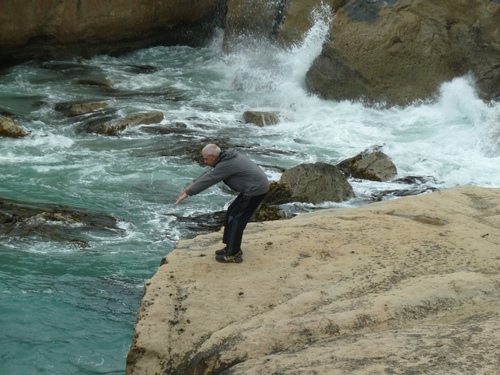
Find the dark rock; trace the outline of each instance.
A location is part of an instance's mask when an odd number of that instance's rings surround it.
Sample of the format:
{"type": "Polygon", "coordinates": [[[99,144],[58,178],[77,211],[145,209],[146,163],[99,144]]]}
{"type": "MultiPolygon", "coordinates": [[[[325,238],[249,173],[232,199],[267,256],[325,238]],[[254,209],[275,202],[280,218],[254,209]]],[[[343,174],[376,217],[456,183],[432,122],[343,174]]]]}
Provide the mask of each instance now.
{"type": "Polygon", "coordinates": [[[280,182],[270,182],[270,188],[263,201],[264,204],[269,205],[277,205],[289,203],[293,201],[292,196],[292,192],[289,187],[285,184],[280,182]]]}
{"type": "Polygon", "coordinates": [[[439,189],[428,185],[431,184],[437,184],[435,178],[428,176],[406,176],[406,177],[398,179],[393,180],[392,182],[406,185],[408,186],[400,189],[385,190],[371,194],[371,198],[376,201],[380,201],[394,198],[412,195],[417,195],[425,193],[430,192],[438,191],[439,189]]]}
{"type": "Polygon", "coordinates": [[[224,222],[225,215],[225,211],[216,211],[216,212],[194,216],[185,217],[181,216],[175,215],[179,222],[189,224],[185,227],[189,230],[197,233],[198,234],[216,231],[220,230],[224,222]]]}
{"type": "Polygon", "coordinates": [[[110,80],[104,79],[100,80],[94,79],[81,79],[77,81],[78,84],[90,86],[94,86],[108,88],[112,88],[112,83],[110,80]]]}
{"type": "Polygon", "coordinates": [[[418,187],[414,188],[402,189],[389,190],[385,190],[380,192],[374,193],[371,196],[373,200],[377,201],[381,201],[398,197],[408,196],[413,195],[417,195],[430,192],[438,191],[439,189],[432,187],[418,187]]]}
{"type": "Polygon", "coordinates": [[[283,210],[282,211],[279,207],[262,204],[253,216],[251,220],[252,221],[260,222],[277,220],[286,219],[287,217],[283,210]]]}
{"type": "Polygon", "coordinates": [[[267,221],[284,219],[288,218],[285,212],[277,206],[282,204],[291,203],[292,201],[292,192],[285,184],[277,182],[272,182],[268,191],[261,204],[252,218],[251,221],[267,221]]]}
{"type": "Polygon", "coordinates": [[[44,241],[58,241],[75,243],[84,248],[92,236],[122,236],[125,232],[117,226],[118,220],[113,216],[97,212],[54,204],[38,203],[30,203],[0,198],[0,235],[7,236],[13,240],[29,237],[44,241]]]}
{"type": "Polygon", "coordinates": [[[188,126],[184,123],[180,122],[175,122],[167,125],[149,126],[142,129],[143,132],[151,134],[165,135],[166,134],[189,134],[188,126]]]}
{"type": "Polygon", "coordinates": [[[436,184],[437,182],[435,178],[431,176],[406,176],[406,177],[393,180],[393,182],[400,183],[409,184],[420,185],[428,183],[431,183],[436,184]]]}

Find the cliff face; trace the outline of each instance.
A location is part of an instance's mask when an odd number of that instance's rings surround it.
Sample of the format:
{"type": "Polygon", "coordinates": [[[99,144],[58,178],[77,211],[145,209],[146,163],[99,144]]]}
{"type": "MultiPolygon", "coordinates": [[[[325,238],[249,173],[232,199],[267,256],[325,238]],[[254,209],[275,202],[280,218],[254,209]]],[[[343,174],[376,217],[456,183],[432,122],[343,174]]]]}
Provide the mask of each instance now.
{"type": "Polygon", "coordinates": [[[171,0],[167,1],[149,0],[109,0],[105,1],[95,0],[23,0],[21,1],[0,1],[0,65],[10,64],[30,59],[61,59],[77,56],[89,56],[97,54],[115,54],[157,44],[171,45],[182,44],[198,46],[210,37],[215,26],[220,26],[225,14],[225,0],[171,0]]]}
{"type": "Polygon", "coordinates": [[[215,233],[179,243],[174,251],[166,256],[156,275],[146,283],[145,292],[137,318],[134,340],[127,359],[127,374],[261,374],[284,373],[359,374],[388,373],[496,373],[500,360],[498,355],[500,320],[500,189],[466,187],[372,204],[361,208],[326,210],[301,215],[291,220],[249,224],[244,240],[244,262],[240,264],[222,264],[215,262],[213,252],[220,247],[221,233],[215,233]]]}
{"type": "Polygon", "coordinates": [[[323,98],[337,100],[364,100],[368,102],[384,102],[390,105],[407,105],[417,100],[431,98],[436,95],[441,84],[454,78],[470,74],[475,78],[479,93],[486,100],[498,99],[500,95],[500,42],[500,0],[442,0],[437,2],[433,0],[277,0],[270,1],[250,0],[110,0],[106,1],[90,0],[0,1],[0,66],[32,59],[61,59],[99,54],[116,54],[154,45],[183,45],[199,46],[211,37],[216,27],[224,27],[224,47],[227,52],[239,48],[253,48],[264,40],[286,46],[300,42],[314,23],[315,15],[322,14],[323,19],[331,18],[331,27],[321,55],[315,60],[306,77],[307,88],[323,98]]]}
{"type": "Polygon", "coordinates": [[[288,45],[301,41],[314,22],[314,15],[328,14],[333,15],[328,37],[321,53],[310,68],[306,78],[307,88],[325,99],[338,100],[363,100],[369,103],[382,102],[392,105],[407,105],[417,100],[430,99],[437,94],[441,84],[454,78],[470,74],[475,79],[480,96],[487,100],[500,98],[500,42],[500,1],[482,0],[472,1],[458,0],[278,0],[270,2],[246,0],[229,0],[225,39],[225,49],[234,48],[235,44],[250,35],[288,45]]]}
{"type": "Polygon", "coordinates": [[[475,78],[479,93],[485,100],[496,99],[500,96],[500,68],[498,64],[500,57],[500,5],[499,1],[483,0],[474,1],[460,0],[443,0],[438,2],[430,0],[370,1],[349,1],[336,14],[330,32],[330,39],[308,73],[307,81],[310,88],[325,98],[340,100],[362,98],[370,102],[386,102],[391,105],[407,105],[418,99],[428,99],[437,94],[441,84],[454,78],[470,74],[475,78]]]}

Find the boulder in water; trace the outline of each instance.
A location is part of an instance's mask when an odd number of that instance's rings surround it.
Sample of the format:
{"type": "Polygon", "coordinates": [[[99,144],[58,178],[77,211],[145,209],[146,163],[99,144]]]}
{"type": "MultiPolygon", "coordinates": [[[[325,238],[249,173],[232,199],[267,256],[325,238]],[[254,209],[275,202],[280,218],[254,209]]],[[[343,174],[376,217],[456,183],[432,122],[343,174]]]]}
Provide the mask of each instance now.
{"type": "Polygon", "coordinates": [[[327,201],[341,202],[349,199],[355,197],[354,191],[343,173],[336,166],[320,162],[312,164],[301,164],[286,171],[282,175],[279,182],[287,186],[291,192],[291,199],[298,202],[319,203],[327,201]]]}
{"type": "Polygon", "coordinates": [[[77,103],[60,103],[56,104],[55,109],[57,111],[63,113],[67,116],[75,116],[89,113],[97,111],[108,107],[108,102],[79,102],[77,103]]]}
{"type": "Polygon", "coordinates": [[[255,111],[246,111],[243,116],[245,123],[252,123],[261,127],[268,125],[273,125],[279,123],[279,119],[277,114],[273,112],[255,111]]]}
{"type": "Polygon", "coordinates": [[[82,125],[86,132],[104,135],[116,136],[121,132],[128,128],[140,125],[156,124],[160,122],[165,118],[162,112],[147,112],[145,113],[140,113],[132,114],[124,118],[117,120],[110,120],[94,119],[89,121],[82,125]]]}
{"type": "Polygon", "coordinates": [[[123,230],[118,227],[118,219],[110,215],[92,211],[60,205],[44,203],[23,202],[15,200],[0,198],[0,235],[14,240],[32,236],[42,241],[57,241],[74,243],[81,247],[86,247],[91,238],[89,235],[110,236],[123,235],[123,230]]]}
{"type": "Polygon", "coordinates": [[[27,133],[20,126],[15,123],[15,121],[8,117],[0,115],[0,137],[19,138],[27,136],[27,133]]]}
{"type": "Polygon", "coordinates": [[[355,178],[376,181],[387,181],[397,175],[397,168],[387,155],[380,151],[367,150],[359,154],[352,158],[347,159],[339,163],[337,167],[341,169],[345,173],[355,178]]]}

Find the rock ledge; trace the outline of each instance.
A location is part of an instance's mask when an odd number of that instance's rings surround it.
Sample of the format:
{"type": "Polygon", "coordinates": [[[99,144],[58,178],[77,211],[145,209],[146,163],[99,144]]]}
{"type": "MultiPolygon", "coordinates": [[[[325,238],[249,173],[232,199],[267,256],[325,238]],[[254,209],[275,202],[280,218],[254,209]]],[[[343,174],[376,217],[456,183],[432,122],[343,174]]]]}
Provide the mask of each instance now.
{"type": "Polygon", "coordinates": [[[221,233],[214,233],[178,243],[176,249],[165,257],[155,276],[146,283],[145,293],[137,317],[134,340],[127,359],[127,374],[249,374],[302,373],[347,374],[402,373],[436,374],[441,373],[495,373],[500,365],[499,346],[500,312],[500,190],[465,186],[450,190],[376,203],[361,208],[324,210],[302,215],[290,220],[249,224],[244,241],[244,260],[242,264],[228,265],[216,263],[212,255],[220,246],[221,233]]]}

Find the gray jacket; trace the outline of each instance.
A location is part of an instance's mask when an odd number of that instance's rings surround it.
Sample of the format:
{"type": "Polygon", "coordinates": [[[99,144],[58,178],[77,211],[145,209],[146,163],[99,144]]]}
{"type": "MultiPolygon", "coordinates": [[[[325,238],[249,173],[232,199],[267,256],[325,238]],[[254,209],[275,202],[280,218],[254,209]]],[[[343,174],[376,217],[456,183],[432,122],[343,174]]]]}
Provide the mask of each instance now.
{"type": "Polygon", "coordinates": [[[193,181],[193,185],[186,190],[187,195],[195,195],[215,184],[222,181],[229,187],[237,192],[242,193],[248,196],[257,196],[266,193],[269,189],[269,182],[267,177],[261,168],[246,156],[239,153],[234,148],[220,153],[214,167],[208,167],[198,178],[193,181]]]}

